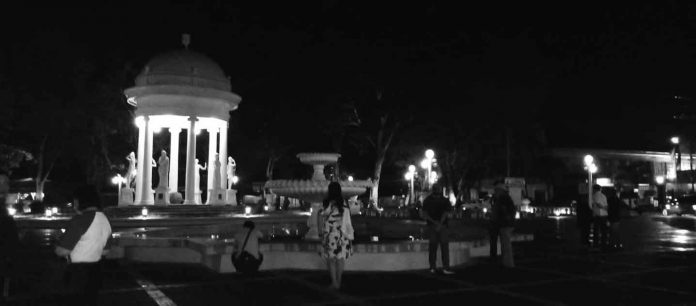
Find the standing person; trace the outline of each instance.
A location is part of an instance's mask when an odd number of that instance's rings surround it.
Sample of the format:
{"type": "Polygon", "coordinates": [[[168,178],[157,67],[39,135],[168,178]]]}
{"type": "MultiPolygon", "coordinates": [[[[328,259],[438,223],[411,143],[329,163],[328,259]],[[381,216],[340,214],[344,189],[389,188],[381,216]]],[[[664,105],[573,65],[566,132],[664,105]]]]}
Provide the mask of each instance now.
{"type": "Polygon", "coordinates": [[[609,247],[615,249],[619,249],[623,248],[621,241],[620,232],[621,211],[624,205],[619,196],[619,191],[616,191],[608,197],[608,220],[610,224],[610,230],[609,237],[610,243],[609,247]]]}
{"type": "Polygon", "coordinates": [[[18,232],[14,218],[8,214],[6,199],[9,189],[9,179],[8,175],[0,170],[0,254],[0,280],[2,283],[2,300],[6,299],[9,295],[10,277],[10,271],[16,250],[19,245],[18,232]]]}
{"type": "Polygon", "coordinates": [[[232,256],[232,260],[237,271],[244,273],[252,273],[257,272],[263,260],[263,254],[260,253],[259,248],[259,239],[263,238],[263,234],[257,229],[255,229],[255,223],[249,220],[244,222],[243,227],[245,230],[241,231],[234,236],[236,244],[236,249],[232,256]],[[248,253],[253,258],[246,263],[240,263],[239,259],[240,259],[244,252],[248,253]]]}
{"type": "Polygon", "coordinates": [[[592,186],[594,191],[592,199],[593,201],[592,208],[594,224],[593,245],[596,248],[605,248],[607,244],[608,228],[608,204],[606,196],[602,192],[602,187],[596,184],[592,186]]]}
{"type": "Polygon", "coordinates": [[[346,259],[352,255],[352,248],[351,241],[354,240],[354,230],[352,226],[349,209],[345,205],[340,184],[337,182],[331,182],[328,187],[328,195],[319,211],[317,215],[317,224],[319,231],[320,240],[322,245],[322,257],[327,261],[327,265],[331,279],[331,287],[335,289],[340,289],[342,281],[342,275],[344,268],[346,259]]]}
{"type": "Polygon", "coordinates": [[[454,272],[450,270],[449,261],[449,237],[448,224],[449,214],[451,210],[451,206],[449,202],[442,194],[442,185],[438,184],[433,184],[431,194],[423,201],[422,216],[427,222],[427,229],[429,237],[429,264],[431,273],[437,273],[436,263],[437,249],[439,244],[443,267],[442,272],[445,274],[453,274],[454,272]]]}
{"type": "Polygon", "coordinates": [[[514,267],[513,253],[512,252],[511,238],[513,230],[515,214],[515,207],[511,198],[503,181],[495,181],[494,194],[491,203],[491,210],[489,230],[490,244],[490,256],[492,260],[497,259],[497,247],[498,237],[500,237],[501,250],[503,265],[510,268],[514,267]]]}
{"type": "Polygon", "coordinates": [[[69,289],[68,296],[75,301],[69,301],[69,305],[96,305],[98,293],[101,285],[101,271],[100,262],[106,246],[112,231],[108,218],[100,211],[101,203],[95,187],[90,184],[77,189],[74,193],[73,205],[77,213],[71,220],[65,232],[58,242],[55,248],[55,253],[67,260],[68,264],[66,275],[66,284],[69,289]]]}

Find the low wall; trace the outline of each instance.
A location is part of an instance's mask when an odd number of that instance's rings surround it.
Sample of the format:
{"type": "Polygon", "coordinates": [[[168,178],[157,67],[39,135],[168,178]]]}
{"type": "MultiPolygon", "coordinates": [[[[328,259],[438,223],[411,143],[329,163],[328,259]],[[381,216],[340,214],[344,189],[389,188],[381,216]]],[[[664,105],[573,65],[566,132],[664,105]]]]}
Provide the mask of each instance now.
{"type": "MultiPolygon", "coordinates": [[[[122,237],[116,240],[108,257],[124,259],[139,262],[200,263],[211,269],[223,273],[236,272],[231,263],[231,255],[234,251],[234,241],[230,239],[223,240],[195,238],[148,238],[122,237]]],[[[394,271],[428,269],[428,242],[421,240],[410,241],[355,244],[353,254],[346,262],[346,271],[394,271]]],[[[260,242],[260,250],[265,257],[260,270],[294,269],[303,270],[325,270],[325,264],[319,253],[319,246],[317,242],[302,241],[298,242],[260,242]]],[[[488,255],[488,239],[449,242],[450,264],[453,266],[464,264],[472,258],[488,255]]],[[[525,241],[533,239],[533,235],[516,234],[512,241],[525,241]]],[[[438,266],[441,266],[440,257],[438,253],[438,266]]]]}

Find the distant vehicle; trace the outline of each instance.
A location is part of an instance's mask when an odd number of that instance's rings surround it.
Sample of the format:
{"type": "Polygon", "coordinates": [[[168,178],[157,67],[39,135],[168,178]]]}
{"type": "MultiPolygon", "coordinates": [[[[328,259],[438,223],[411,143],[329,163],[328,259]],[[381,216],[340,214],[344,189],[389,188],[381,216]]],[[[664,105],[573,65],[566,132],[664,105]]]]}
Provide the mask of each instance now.
{"type": "Polygon", "coordinates": [[[679,216],[686,214],[695,215],[696,207],[696,194],[692,194],[670,199],[669,201],[664,207],[661,214],[665,216],[675,214],[679,216]]]}

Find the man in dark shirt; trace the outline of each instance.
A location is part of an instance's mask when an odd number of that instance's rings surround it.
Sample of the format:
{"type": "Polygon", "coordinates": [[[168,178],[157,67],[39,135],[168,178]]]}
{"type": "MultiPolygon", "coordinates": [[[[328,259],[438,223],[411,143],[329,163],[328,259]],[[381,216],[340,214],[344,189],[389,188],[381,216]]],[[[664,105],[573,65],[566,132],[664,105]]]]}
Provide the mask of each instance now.
{"type": "Polygon", "coordinates": [[[432,188],[432,193],[424,200],[422,212],[422,217],[427,221],[427,229],[429,237],[429,257],[430,273],[436,273],[436,258],[438,244],[440,247],[443,268],[442,272],[445,274],[453,274],[454,272],[450,270],[449,264],[448,231],[448,219],[451,206],[449,202],[442,194],[442,186],[436,183],[432,188]]]}
{"type": "Polygon", "coordinates": [[[492,201],[489,230],[490,244],[490,256],[493,260],[497,259],[497,247],[498,237],[500,237],[501,249],[503,265],[507,267],[514,267],[511,240],[516,209],[512,200],[503,181],[496,181],[494,195],[492,201]]]}

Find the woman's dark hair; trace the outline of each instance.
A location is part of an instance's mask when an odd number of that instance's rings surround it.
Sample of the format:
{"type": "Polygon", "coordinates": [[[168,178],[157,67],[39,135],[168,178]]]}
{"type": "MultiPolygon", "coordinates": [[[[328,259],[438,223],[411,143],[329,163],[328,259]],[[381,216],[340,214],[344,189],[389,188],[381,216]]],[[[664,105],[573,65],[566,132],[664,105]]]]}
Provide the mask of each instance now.
{"type": "Polygon", "coordinates": [[[101,208],[101,200],[97,191],[96,187],[93,185],[86,185],[79,187],[75,190],[73,194],[73,198],[79,200],[79,208],[82,209],[90,207],[101,208]]]}
{"type": "Polygon", "coordinates": [[[333,201],[334,205],[338,208],[340,213],[342,214],[344,209],[344,200],[342,194],[341,185],[337,182],[331,182],[328,186],[328,194],[326,198],[323,203],[324,210],[325,208],[326,210],[333,201]]]}
{"type": "Polygon", "coordinates": [[[243,225],[244,228],[254,229],[255,227],[255,223],[252,221],[248,220],[244,222],[243,225]]]}

